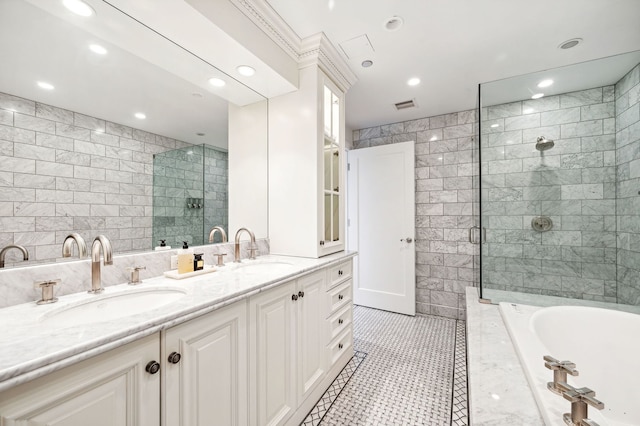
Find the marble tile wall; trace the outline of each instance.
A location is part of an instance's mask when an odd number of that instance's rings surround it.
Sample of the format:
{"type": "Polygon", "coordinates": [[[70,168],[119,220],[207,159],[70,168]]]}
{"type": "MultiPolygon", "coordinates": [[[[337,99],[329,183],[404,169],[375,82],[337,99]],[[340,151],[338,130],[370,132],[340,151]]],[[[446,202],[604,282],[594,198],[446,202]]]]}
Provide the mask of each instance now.
{"type": "Polygon", "coordinates": [[[618,253],[617,257],[618,285],[617,292],[618,302],[627,304],[640,305],[640,64],[631,69],[615,86],[616,102],[616,140],[617,162],[617,210],[618,232],[618,253]]]}
{"type": "MultiPolygon", "coordinates": [[[[215,226],[222,226],[229,235],[228,204],[228,153],[205,146],[204,183],[205,206],[204,210],[204,242],[208,242],[208,235],[210,230],[215,226]]],[[[216,233],[215,242],[221,242],[219,233],[216,233]]]]}
{"type": "MultiPolygon", "coordinates": [[[[153,154],[191,145],[173,139],[0,92],[0,248],[10,244],[21,244],[29,250],[31,263],[48,262],[60,257],[62,243],[68,232],[77,231],[89,242],[99,233],[109,237],[116,252],[120,252],[150,248],[152,241],[152,212],[153,154]]],[[[7,254],[7,266],[19,259],[18,252],[14,250],[7,254]]]]}
{"type": "Polygon", "coordinates": [[[477,255],[477,246],[468,243],[468,230],[473,224],[473,180],[477,173],[473,156],[474,136],[476,129],[476,112],[472,110],[361,129],[353,132],[353,149],[410,141],[415,141],[416,231],[416,312],[453,318],[465,319],[465,287],[474,285],[474,259],[477,255]]]}
{"type": "Polygon", "coordinates": [[[483,108],[481,114],[482,222],[487,231],[486,242],[483,246],[483,287],[496,289],[604,301],[616,301],[616,126],[614,85],[533,100],[528,100],[483,108]],[[553,229],[544,233],[532,230],[531,219],[540,215],[550,216],[553,221],[553,229]],[[542,152],[535,149],[536,139],[540,136],[555,140],[555,147],[542,152]]]}

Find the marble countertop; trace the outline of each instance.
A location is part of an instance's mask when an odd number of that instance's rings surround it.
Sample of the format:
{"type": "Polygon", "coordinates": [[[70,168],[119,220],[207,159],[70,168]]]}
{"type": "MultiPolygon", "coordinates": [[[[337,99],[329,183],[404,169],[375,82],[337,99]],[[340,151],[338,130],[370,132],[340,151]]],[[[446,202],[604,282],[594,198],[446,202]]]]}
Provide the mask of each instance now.
{"type": "Polygon", "coordinates": [[[544,425],[532,392],[497,305],[479,303],[477,288],[468,287],[466,292],[467,322],[467,364],[469,387],[469,416],[471,425],[524,425],[531,426],[544,425]]]}
{"type": "Polygon", "coordinates": [[[99,296],[84,292],[64,296],[56,303],[45,305],[37,305],[33,302],[0,309],[0,391],[44,375],[56,370],[165,329],[240,300],[305,274],[341,262],[356,255],[352,252],[342,252],[317,259],[274,255],[261,256],[254,260],[244,260],[240,263],[231,263],[219,268],[214,272],[181,280],[176,280],[162,276],[146,279],[140,284],[132,286],[126,284],[107,287],[99,296]],[[142,292],[159,290],[179,292],[181,297],[161,307],[116,319],[81,322],[76,323],[58,320],[55,314],[68,308],[96,298],[107,298],[127,292],[142,292]],[[260,263],[281,263],[272,269],[259,267],[254,270],[249,266],[260,263]]]}

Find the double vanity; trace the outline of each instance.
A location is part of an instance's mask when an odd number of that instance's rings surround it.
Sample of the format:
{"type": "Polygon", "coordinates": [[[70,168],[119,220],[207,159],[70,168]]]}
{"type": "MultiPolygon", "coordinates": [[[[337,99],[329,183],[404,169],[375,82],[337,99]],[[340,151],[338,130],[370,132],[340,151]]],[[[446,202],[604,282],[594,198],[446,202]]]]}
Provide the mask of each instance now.
{"type": "Polygon", "coordinates": [[[61,297],[57,303],[42,305],[28,303],[0,309],[0,320],[3,330],[0,358],[0,422],[27,422],[31,424],[101,425],[252,425],[299,424],[353,355],[352,314],[352,253],[342,252],[317,259],[269,255],[219,267],[215,272],[180,280],[160,276],[144,280],[141,284],[108,286],[102,294],[75,293],[61,297]]]}

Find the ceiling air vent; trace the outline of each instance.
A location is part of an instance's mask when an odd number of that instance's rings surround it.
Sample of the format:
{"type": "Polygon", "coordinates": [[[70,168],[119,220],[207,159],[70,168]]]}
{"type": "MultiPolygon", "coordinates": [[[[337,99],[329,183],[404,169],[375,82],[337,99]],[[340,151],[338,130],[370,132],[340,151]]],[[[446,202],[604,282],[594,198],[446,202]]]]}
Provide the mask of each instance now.
{"type": "Polygon", "coordinates": [[[395,106],[397,110],[401,110],[411,108],[418,106],[417,105],[414,99],[406,101],[397,103],[396,102],[395,106]]]}

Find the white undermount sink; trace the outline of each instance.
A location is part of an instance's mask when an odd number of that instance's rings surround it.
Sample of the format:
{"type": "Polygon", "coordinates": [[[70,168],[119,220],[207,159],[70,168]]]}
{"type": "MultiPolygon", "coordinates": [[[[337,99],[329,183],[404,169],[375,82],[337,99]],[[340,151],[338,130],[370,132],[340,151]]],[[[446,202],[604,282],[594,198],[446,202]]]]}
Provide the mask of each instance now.
{"type": "Polygon", "coordinates": [[[50,311],[41,317],[40,321],[62,326],[108,321],[142,313],[165,306],[182,298],[187,293],[181,289],[169,288],[147,288],[109,294],[93,295],[87,295],[87,299],[50,311]]]}

